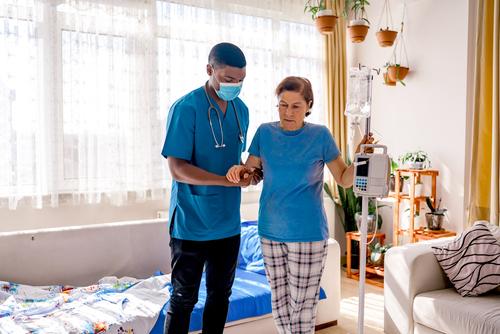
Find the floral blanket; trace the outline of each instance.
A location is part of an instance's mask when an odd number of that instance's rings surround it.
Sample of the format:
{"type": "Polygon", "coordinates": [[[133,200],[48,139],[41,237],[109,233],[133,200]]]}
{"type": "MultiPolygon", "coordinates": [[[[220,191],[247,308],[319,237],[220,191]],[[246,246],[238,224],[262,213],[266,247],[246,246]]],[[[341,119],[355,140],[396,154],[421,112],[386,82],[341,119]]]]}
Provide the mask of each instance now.
{"type": "Polygon", "coordinates": [[[85,287],[52,286],[38,287],[0,281],[0,333],[95,333],[149,333],[156,321],[161,310],[170,297],[169,287],[170,283],[170,275],[161,275],[142,280],[126,277],[119,279],[115,277],[106,277],[100,280],[97,284],[85,287]]]}

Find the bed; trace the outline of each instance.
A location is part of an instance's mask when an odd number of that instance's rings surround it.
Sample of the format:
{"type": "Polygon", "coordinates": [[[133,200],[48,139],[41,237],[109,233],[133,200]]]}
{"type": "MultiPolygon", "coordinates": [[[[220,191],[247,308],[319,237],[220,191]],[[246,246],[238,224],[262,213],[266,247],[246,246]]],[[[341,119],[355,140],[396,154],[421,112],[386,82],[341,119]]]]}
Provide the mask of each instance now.
{"type": "MultiPolygon", "coordinates": [[[[11,326],[11,333],[24,333],[30,331],[22,327],[14,332],[13,309],[12,301],[14,290],[29,292],[17,297],[21,305],[25,296],[30,302],[24,304],[25,308],[18,306],[17,323],[24,319],[27,325],[33,319],[61,327],[60,333],[163,333],[165,315],[171,290],[167,223],[164,219],[103,224],[90,226],[18,232],[0,233],[0,285],[3,289],[0,293],[0,333],[4,333],[1,326],[11,326]],[[68,316],[82,318],[87,321],[75,321],[80,327],[63,327],[68,316]],[[23,312],[39,312],[44,309],[41,305],[48,306],[45,319],[40,313],[23,318],[23,312]],[[119,305],[123,314],[115,311],[119,305]],[[11,304],[5,302],[10,297],[11,304]],[[53,298],[49,302],[43,298],[53,298]]],[[[275,333],[270,306],[270,291],[263,270],[262,260],[254,252],[258,239],[254,233],[247,233],[256,222],[245,222],[242,226],[242,244],[225,333],[275,333]]],[[[317,325],[323,327],[336,324],[338,318],[340,294],[340,269],[338,244],[333,240],[329,241],[329,255],[322,282],[323,292],[318,311],[317,325]]],[[[205,291],[203,287],[200,292],[200,299],[193,313],[190,330],[194,333],[199,332],[205,291]]],[[[43,328],[38,325],[37,333],[44,333],[43,328]]],[[[53,333],[58,331],[44,331],[53,333]]]]}

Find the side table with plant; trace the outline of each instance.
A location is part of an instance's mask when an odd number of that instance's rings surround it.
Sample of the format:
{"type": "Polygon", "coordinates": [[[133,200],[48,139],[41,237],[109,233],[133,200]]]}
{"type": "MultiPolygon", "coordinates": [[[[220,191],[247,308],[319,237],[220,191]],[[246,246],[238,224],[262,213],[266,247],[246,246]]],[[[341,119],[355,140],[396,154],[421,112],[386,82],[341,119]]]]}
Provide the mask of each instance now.
{"type": "MultiPolygon", "coordinates": [[[[361,217],[362,198],[355,195],[352,187],[348,188],[344,188],[337,185],[338,199],[335,199],[332,190],[328,184],[329,183],[324,183],[324,190],[327,195],[335,204],[340,209],[340,221],[345,233],[350,232],[358,232],[357,224],[359,224],[361,217]]],[[[375,230],[375,224],[376,210],[385,206],[386,205],[377,205],[375,201],[370,201],[369,204],[368,228],[369,234],[375,230]]],[[[351,246],[352,250],[351,263],[353,264],[353,268],[356,269],[359,263],[359,247],[358,242],[353,240],[351,246]]],[[[383,223],[383,220],[380,214],[377,217],[377,228],[379,231],[383,223]]]]}

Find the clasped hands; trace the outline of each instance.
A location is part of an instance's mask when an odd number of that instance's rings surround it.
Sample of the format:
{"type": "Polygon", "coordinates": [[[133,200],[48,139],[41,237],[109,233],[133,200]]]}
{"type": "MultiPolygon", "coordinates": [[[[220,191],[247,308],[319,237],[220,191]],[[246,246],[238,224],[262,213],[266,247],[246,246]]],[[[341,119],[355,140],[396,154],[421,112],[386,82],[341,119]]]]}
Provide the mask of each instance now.
{"type": "Polygon", "coordinates": [[[241,187],[247,187],[250,185],[256,185],[261,181],[263,177],[262,170],[258,168],[249,168],[243,165],[233,165],[228,171],[226,175],[227,180],[235,184],[240,184],[241,187]]]}

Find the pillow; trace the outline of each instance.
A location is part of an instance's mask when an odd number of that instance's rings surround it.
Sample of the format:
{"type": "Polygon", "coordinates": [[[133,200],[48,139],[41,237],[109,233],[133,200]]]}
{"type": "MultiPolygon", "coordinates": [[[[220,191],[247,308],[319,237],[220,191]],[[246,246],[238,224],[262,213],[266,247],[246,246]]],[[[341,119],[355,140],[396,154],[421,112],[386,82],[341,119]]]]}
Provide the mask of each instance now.
{"type": "Polygon", "coordinates": [[[250,221],[248,222],[243,222],[241,226],[241,234],[240,249],[238,259],[238,268],[248,271],[260,274],[265,275],[265,270],[263,256],[261,249],[260,239],[258,233],[257,221],[250,221]]]}
{"type": "Polygon", "coordinates": [[[432,247],[435,255],[440,265],[458,292],[463,296],[477,296],[495,288],[500,285],[500,243],[494,238],[487,225],[483,222],[479,222],[470,228],[464,231],[461,235],[445,246],[441,247],[432,247]]]}
{"type": "Polygon", "coordinates": [[[486,223],[489,225],[487,225],[489,229],[492,234],[500,244],[500,227],[491,223],[486,223]]]}

